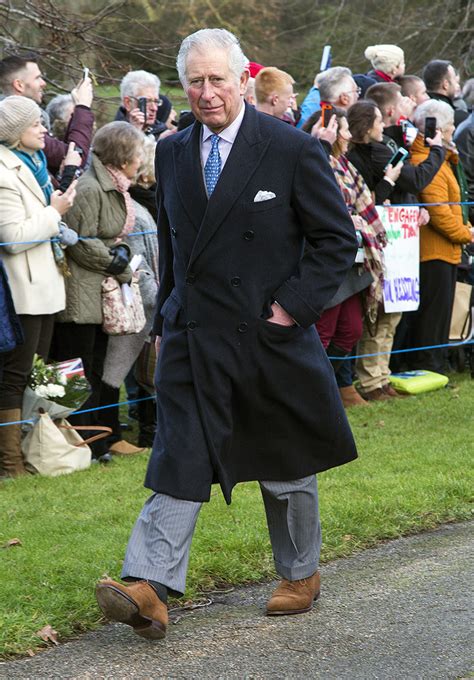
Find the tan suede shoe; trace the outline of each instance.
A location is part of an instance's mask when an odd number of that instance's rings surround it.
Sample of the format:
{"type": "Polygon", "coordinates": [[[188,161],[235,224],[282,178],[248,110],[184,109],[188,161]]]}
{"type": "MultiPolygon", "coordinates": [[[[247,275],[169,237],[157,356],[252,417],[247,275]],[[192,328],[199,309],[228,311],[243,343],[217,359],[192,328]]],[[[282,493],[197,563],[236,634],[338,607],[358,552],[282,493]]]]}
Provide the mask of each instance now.
{"type": "Polygon", "coordinates": [[[108,579],[99,581],[96,587],[96,598],[100,608],[104,614],[109,620],[121,622],[131,626],[138,635],[151,640],[165,638],[168,621],[168,610],[166,605],[161,601],[153,588],[145,581],[140,581],[126,585],[108,579]]]}
{"type": "Polygon", "coordinates": [[[313,575],[305,579],[290,581],[283,579],[273,593],[267,604],[266,615],[284,615],[304,613],[311,609],[314,601],[320,596],[320,576],[319,572],[315,572],[313,575]]]}

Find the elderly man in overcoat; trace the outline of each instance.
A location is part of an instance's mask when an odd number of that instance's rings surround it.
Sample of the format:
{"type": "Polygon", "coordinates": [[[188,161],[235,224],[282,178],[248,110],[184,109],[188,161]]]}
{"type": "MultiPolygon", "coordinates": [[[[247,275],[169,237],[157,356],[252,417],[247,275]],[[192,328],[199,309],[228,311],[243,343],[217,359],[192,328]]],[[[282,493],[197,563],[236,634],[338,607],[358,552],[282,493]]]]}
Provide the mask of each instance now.
{"type": "Polygon", "coordinates": [[[318,564],[321,540],[315,474],[356,458],[355,446],[339,397],[331,366],[313,325],[353,263],[357,247],[353,224],[318,140],[242,102],[248,77],[247,61],[234,35],[222,29],[203,29],[184,39],[177,59],[178,71],[197,123],[159,144],[156,162],[158,184],[160,279],[155,328],[159,353],[156,375],[157,401],[157,431],[145,483],[154,492],[141,511],[128,545],[121,577],[128,585],[107,579],[97,583],[96,596],[106,617],[131,625],[137,634],[152,640],[166,636],[168,594],[183,594],[192,536],[201,504],[209,500],[212,483],[219,483],[228,504],[235,484],[257,479],[261,487],[276,569],[282,580],[266,606],[268,616],[308,612],[320,591],[318,564]]]}

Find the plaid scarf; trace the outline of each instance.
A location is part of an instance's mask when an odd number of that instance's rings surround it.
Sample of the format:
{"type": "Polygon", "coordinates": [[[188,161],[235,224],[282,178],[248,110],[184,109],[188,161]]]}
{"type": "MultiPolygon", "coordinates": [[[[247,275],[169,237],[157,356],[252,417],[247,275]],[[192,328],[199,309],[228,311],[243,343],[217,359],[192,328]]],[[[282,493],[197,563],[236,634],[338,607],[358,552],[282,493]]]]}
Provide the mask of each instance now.
{"type": "Polygon", "coordinates": [[[383,301],[384,271],[384,262],[383,249],[387,244],[386,233],[378,215],[371,193],[362,176],[346,157],[342,155],[337,158],[330,156],[330,163],[356,229],[361,232],[364,249],[364,261],[362,267],[371,273],[373,279],[372,283],[365,292],[364,299],[365,312],[370,322],[375,322],[379,307],[383,301]]]}

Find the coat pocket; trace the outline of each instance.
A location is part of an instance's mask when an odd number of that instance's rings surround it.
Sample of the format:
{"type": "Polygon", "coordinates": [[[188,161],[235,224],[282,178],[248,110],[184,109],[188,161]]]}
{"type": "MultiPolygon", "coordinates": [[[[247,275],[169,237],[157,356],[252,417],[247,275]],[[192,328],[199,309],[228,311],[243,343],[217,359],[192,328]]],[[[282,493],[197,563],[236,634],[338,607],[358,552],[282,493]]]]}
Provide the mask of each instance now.
{"type": "Polygon", "coordinates": [[[162,306],[160,312],[161,316],[168,322],[172,324],[176,323],[178,315],[182,307],[179,299],[173,291],[170,295],[166,300],[162,306]]]}

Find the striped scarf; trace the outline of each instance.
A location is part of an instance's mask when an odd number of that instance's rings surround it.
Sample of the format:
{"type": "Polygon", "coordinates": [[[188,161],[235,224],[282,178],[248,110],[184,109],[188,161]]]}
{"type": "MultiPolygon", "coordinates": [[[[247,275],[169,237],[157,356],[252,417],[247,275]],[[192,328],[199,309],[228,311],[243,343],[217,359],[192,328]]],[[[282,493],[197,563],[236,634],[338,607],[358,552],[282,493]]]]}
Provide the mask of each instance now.
{"type": "Polygon", "coordinates": [[[337,158],[330,156],[330,163],[354,223],[354,227],[362,234],[364,253],[364,261],[362,267],[371,273],[373,281],[364,294],[364,302],[365,312],[370,322],[375,322],[379,308],[383,301],[384,273],[384,260],[383,249],[387,244],[386,232],[378,215],[371,193],[362,176],[346,157],[342,155],[337,158]]]}

